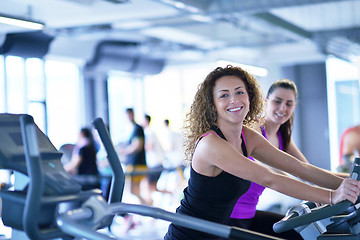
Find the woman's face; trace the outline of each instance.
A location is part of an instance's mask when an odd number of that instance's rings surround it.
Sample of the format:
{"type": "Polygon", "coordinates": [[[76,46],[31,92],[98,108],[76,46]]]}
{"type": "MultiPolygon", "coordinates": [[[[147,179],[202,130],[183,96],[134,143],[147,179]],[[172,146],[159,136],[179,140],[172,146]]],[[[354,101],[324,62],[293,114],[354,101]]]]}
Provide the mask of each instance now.
{"type": "Polygon", "coordinates": [[[236,76],[225,76],[218,79],[215,84],[213,91],[213,95],[215,110],[217,114],[217,119],[218,123],[222,121],[229,122],[238,123],[242,123],[249,110],[249,97],[244,83],[241,79],[236,76]]]}
{"type": "Polygon", "coordinates": [[[292,115],[294,111],[296,104],[296,99],[294,91],[290,89],[286,89],[281,87],[278,87],[274,89],[274,91],[268,96],[267,100],[266,113],[266,121],[270,121],[274,123],[282,124],[286,122],[292,115]]]}

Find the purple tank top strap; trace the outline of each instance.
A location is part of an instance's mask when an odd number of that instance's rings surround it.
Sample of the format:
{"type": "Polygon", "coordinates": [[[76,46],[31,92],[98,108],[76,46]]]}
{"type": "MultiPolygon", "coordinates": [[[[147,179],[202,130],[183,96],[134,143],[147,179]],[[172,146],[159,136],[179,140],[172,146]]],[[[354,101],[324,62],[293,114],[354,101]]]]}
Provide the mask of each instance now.
{"type": "Polygon", "coordinates": [[[277,133],[278,134],[279,144],[279,149],[283,151],[284,151],[283,143],[283,139],[281,134],[279,130],[277,133]]]}
{"type": "Polygon", "coordinates": [[[267,136],[264,125],[261,125],[260,128],[263,136],[267,139],[268,139],[267,136]]]}
{"type": "MultiPolygon", "coordinates": [[[[280,130],[278,130],[277,134],[279,141],[279,149],[283,151],[284,149],[283,144],[283,140],[282,136],[280,132],[280,130]]],[[[260,128],[263,136],[267,139],[268,139],[264,125],[261,125],[260,128]]]]}

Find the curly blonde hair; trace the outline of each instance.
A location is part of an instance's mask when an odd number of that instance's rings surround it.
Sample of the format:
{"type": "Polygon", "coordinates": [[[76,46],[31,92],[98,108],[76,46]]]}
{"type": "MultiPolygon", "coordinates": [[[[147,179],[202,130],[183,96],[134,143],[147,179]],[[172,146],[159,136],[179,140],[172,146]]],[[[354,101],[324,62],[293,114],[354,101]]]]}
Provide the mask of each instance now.
{"type": "Polygon", "coordinates": [[[210,129],[212,125],[216,125],[217,121],[217,113],[216,115],[213,95],[213,91],[216,81],[220,78],[226,76],[235,76],[241,79],[245,84],[249,97],[250,106],[249,111],[245,117],[243,124],[248,126],[252,126],[252,124],[256,124],[260,118],[263,111],[264,103],[262,93],[255,77],[246,71],[239,67],[229,65],[224,68],[222,67],[218,67],[208,74],[202,83],[199,85],[189,112],[187,113],[184,128],[184,137],[185,135],[184,145],[186,162],[190,164],[192,157],[196,142],[201,136],[203,134],[210,129]]]}

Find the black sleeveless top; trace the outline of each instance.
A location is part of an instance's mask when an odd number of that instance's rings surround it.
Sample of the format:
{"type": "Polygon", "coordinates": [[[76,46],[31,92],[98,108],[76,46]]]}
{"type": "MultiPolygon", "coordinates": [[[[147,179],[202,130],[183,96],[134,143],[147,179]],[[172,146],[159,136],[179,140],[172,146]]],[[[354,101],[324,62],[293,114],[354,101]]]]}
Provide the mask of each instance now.
{"type": "MultiPolygon", "coordinates": [[[[251,182],[235,176],[223,171],[218,175],[214,177],[205,176],[198,173],[191,167],[190,172],[190,178],[187,186],[184,190],[184,197],[181,201],[180,206],[176,211],[178,213],[188,215],[218,223],[226,224],[231,214],[233,208],[238,198],[246,192],[250,186],[251,182]]],[[[167,240],[190,240],[213,239],[222,239],[219,237],[171,224],[170,225],[168,231],[164,238],[167,240]]],[[[242,133],[242,150],[245,156],[247,156],[247,152],[243,135],[242,133]]],[[[226,139],[218,127],[211,128],[221,137],[225,140],[226,139]]]]}

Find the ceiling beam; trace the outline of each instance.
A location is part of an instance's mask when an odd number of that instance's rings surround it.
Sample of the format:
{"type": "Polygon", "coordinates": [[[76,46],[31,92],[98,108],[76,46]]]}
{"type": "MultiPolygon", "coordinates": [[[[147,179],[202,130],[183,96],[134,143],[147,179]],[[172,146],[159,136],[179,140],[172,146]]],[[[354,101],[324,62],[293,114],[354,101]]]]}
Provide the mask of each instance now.
{"type": "Polygon", "coordinates": [[[346,28],[335,30],[331,30],[314,32],[313,35],[313,39],[321,41],[321,39],[329,39],[334,37],[338,37],[340,36],[350,40],[354,42],[356,42],[360,44],[360,27],[357,27],[353,28],[346,28]]]}
{"type": "Polygon", "coordinates": [[[252,15],[263,20],[270,24],[288,31],[288,35],[295,34],[306,39],[312,40],[318,47],[320,51],[326,54],[332,54],[338,57],[350,61],[352,56],[360,55],[360,27],[342,29],[311,32],[305,30],[287,21],[272,14],[268,13],[257,13],[252,15]]]}
{"type": "MultiPolygon", "coordinates": [[[[342,0],[240,0],[214,0],[178,0],[176,1],[188,5],[201,9],[207,14],[213,14],[236,13],[252,13],[269,11],[269,10],[277,8],[290,7],[300,6],[304,5],[326,3],[344,1],[342,0]]],[[[353,0],[345,0],[348,1],[355,1],[353,0]]]]}
{"type": "Polygon", "coordinates": [[[307,31],[302,28],[298,27],[298,26],[287,21],[273,14],[266,12],[262,12],[264,13],[257,13],[252,16],[256,16],[255,17],[265,21],[266,22],[286,30],[297,35],[307,39],[311,39],[313,37],[311,32],[307,31]]]}

